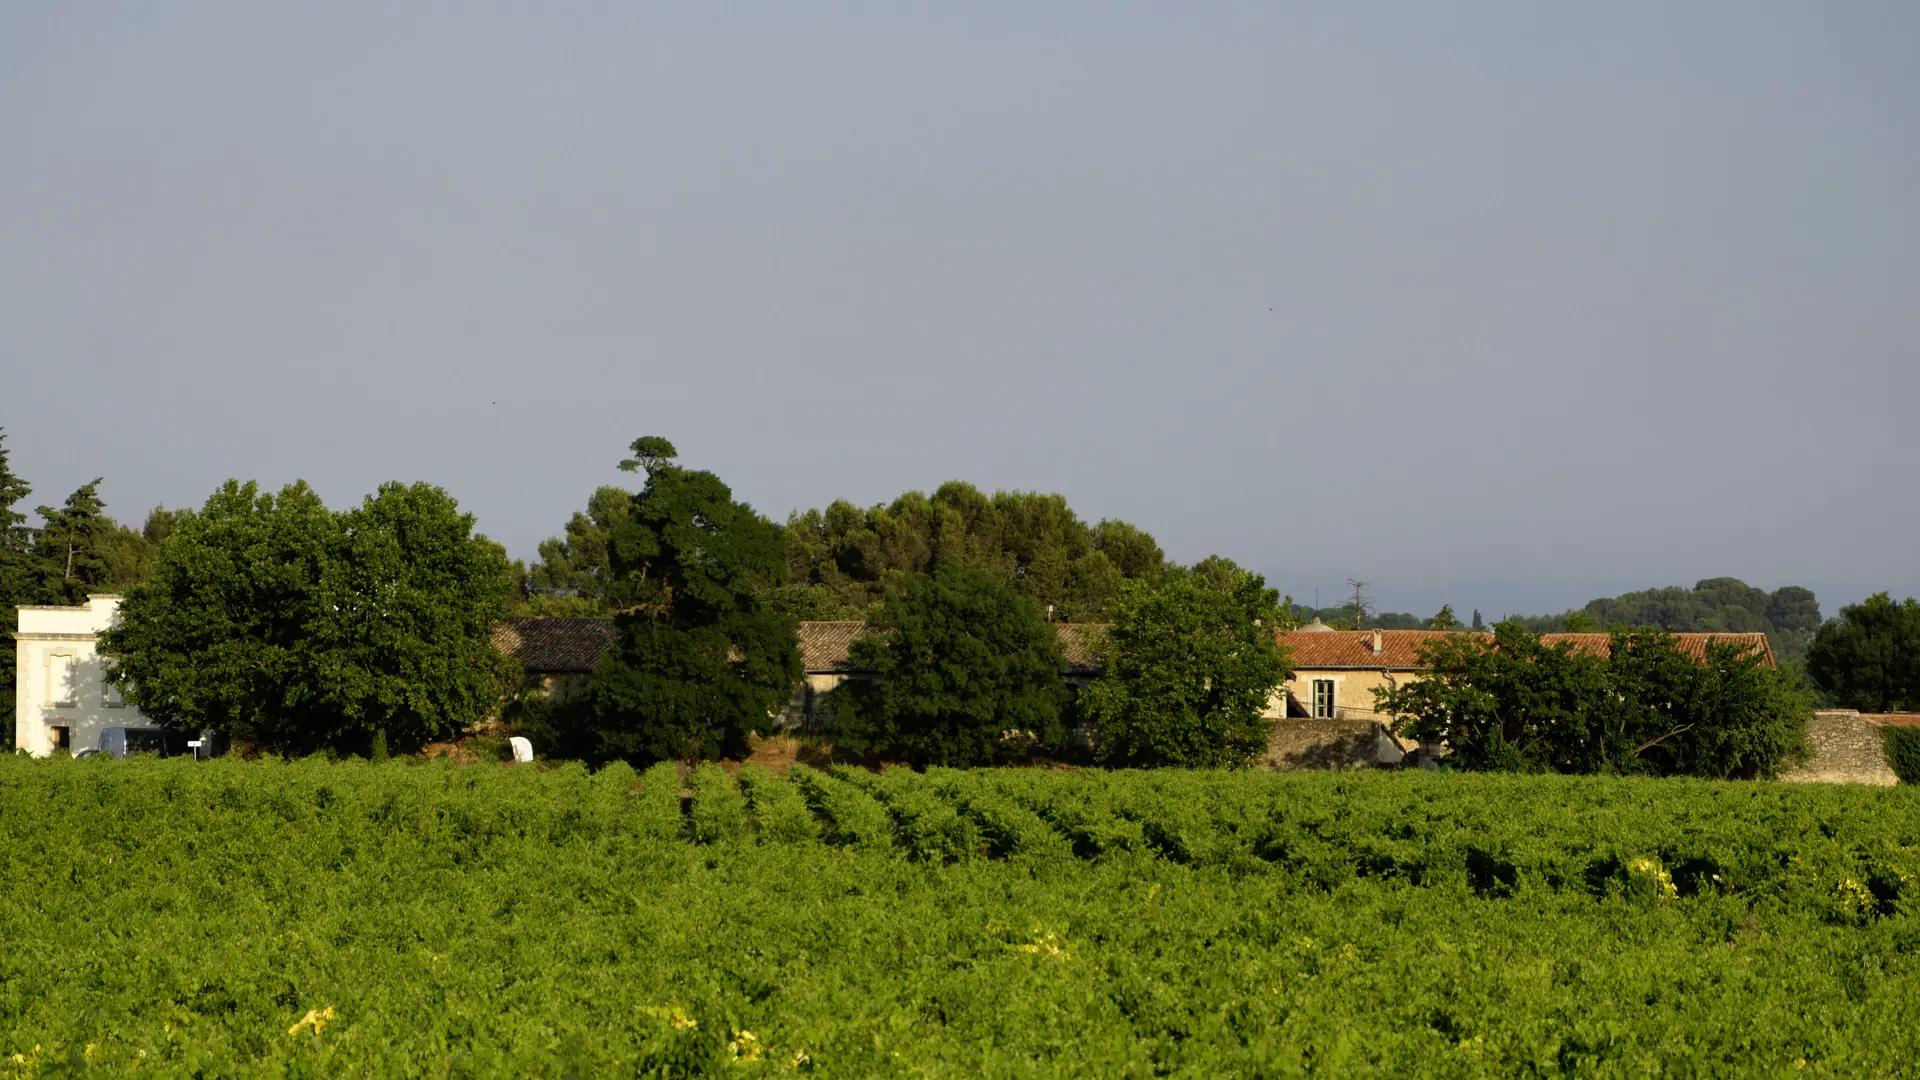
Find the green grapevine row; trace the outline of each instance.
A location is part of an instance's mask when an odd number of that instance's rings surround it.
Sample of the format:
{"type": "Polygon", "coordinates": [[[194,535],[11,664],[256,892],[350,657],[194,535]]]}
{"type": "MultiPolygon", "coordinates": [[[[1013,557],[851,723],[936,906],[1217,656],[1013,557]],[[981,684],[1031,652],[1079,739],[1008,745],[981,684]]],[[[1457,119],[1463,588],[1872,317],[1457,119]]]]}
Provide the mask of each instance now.
{"type": "Polygon", "coordinates": [[[165,1076],[972,1075],[1041,1076],[1731,1074],[1904,1075],[1920,1057],[1920,798],[1908,789],[1490,775],[858,770],[586,769],[304,762],[7,760],[0,773],[0,1078],[87,1072],[165,1076]]]}

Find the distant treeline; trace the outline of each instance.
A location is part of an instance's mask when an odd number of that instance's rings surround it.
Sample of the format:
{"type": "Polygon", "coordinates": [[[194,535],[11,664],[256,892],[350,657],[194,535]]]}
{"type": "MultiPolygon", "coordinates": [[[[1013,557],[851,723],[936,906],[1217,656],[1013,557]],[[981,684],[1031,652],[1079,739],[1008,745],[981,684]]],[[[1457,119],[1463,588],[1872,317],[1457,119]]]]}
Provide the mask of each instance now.
{"type": "MultiPolygon", "coordinates": [[[[784,528],[788,568],[784,583],[769,585],[761,599],[770,607],[802,619],[857,619],[916,576],[948,568],[974,570],[1010,583],[1015,592],[1051,609],[1057,621],[1099,620],[1122,581],[1158,579],[1169,564],[1152,535],[1124,521],[1104,519],[1092,524],[1079,519],[1062,495],[1003,491],[989,495],[965,481],[950,481],[929,495],[912,490],[885,504],[862,508],[841,499],[824,508],[791,513],[784,528]]],[[[634,494],[609,485],[594,492],[585,511],[574,513],[562,534],[539,545],[539,561],[521,571],[514,609],[525,614],[605,614],[617,607],[608,572],[608,540],[630,514],[634,494]]]]}

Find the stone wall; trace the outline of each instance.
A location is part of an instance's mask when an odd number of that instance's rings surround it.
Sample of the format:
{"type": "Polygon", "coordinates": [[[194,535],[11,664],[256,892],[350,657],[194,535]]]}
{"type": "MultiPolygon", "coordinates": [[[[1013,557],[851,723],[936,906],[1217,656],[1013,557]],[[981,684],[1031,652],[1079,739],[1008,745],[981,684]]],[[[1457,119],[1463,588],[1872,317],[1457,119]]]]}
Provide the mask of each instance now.
{"type": "Polygon", "coordinates": [[[1806,734],[1813,754],[1803,765],[1781,776],[1788,781],[1894,785],[1899,781],[1885,760],[1882,726],[1852,710],[1818,710],[1808,725],[1806,734]]]}
{"type": "MultiPolygon", "coordinates": [[[[1393,737],[1383,735],[1378,725],[1370,719],[1347,718],[1321,719],[1287,718],[1275,722],[1266,752],[1259,761],[1260,767],[1281,771],[1372,767],[1379,761],[1379,739],[1393,737]]],[[[1400,741],[1395,744],[1403,750],[1411,749],[1413,744],[1400,741]]]]}

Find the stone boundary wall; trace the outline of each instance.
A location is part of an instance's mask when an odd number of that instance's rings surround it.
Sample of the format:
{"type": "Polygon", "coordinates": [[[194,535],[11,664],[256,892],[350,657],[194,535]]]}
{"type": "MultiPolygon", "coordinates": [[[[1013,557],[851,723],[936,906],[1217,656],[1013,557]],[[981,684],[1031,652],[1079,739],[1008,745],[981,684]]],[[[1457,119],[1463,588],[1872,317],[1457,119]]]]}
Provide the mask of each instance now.
{"type": "Polygon", "coordinates": [[[1782,780],[1800,782],[1850,783],[1890,786],[1899,781],[1885,760],[1882,730],[1884,721],[1877,717],[1870,719],[1855,710],[1817,710],[1808,724],[1807,737],[1813,754],[1801,766],[1781,775],[1782,780]]]}
{"type": "MultiPolygon", "coordinates": [[[[1259,767],[1279,771],[1365,768],[1378,763],[1378,725],[1371,719],[1341,718],[1310,719],[1289,717],[1275,721],[1269,737],[1268,749],[1258,762],[1259,767]]],[[[1414,744],[1395,739],[1402,750],[1411,750],[1414,744]]]]}

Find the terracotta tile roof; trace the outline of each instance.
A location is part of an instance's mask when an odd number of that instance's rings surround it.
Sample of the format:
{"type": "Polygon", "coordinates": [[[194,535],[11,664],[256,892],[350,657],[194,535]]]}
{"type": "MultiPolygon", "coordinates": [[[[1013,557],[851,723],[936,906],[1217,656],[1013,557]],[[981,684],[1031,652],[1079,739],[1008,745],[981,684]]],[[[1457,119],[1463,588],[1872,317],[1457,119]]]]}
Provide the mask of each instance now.
{"type": "Polygon", "coordinates": [[[1413,669],[1421,666],[1417,656],[1419,648],[1430,640],[1447,637],[1446,631],[1381,630],[1382,652],[1377,655],[1372,652],[1373,631],[1332,631],[1324,630],[1299,630],[1277,634],[1278,641],[1291,649],[1294,666],[1301,668],[1372,668],[1413,669]]]}
{"type": "Polygon", "coordinates": [[[1100,670],[1094,649],[1102,631],[1106,628],[1106,624],[1082,624],[1061,623],[1055,624],[1061,644],[1066,655],[1070,674],[1095,674],[1100,670]]]}
{"type": "MultiPolygon", "coordinates": [[[[1295,631],[1278,634],[1278,640],[1292,650],[1294,666],[1303,669],[1339,669],[1386,668],[1394,670],[1417,670],[1423,667],[1418,656],[1420,648],[1430,641],[1460,633],[1429,630],[1380,630],[1381,652],[1376,655],[1371,648],[1376,631],[1295,631]]],[[[1680,650],[1699,661],[1704,661],[1708,642],[1715,639],[1761,651],[1770,667],[1774,659],[1765,635],[1760,633],[1676,633],[1680,650]]],[[[1541,635],[1542,641],[1551,646],[1568,641],[1578,651],[1604,657],[1609,654],[1611,641],[1607,633],[1550,633],[1541,635]]],[[[1491,633],[1481,633],[1474,636],[1491,639],[1491,633]]]]}
{"type": "MultiPolygon", "coordinates": [[[[849,672],[859,670],[852,662],[849,654],[852,643],[866,632],[866,623],[862,621],[802,621],[798,633],[805,668],[809,672],[849,672]]],[[[1054,625],[1067,658],[1069,672],[1075,674],[1093,674],[1099,670],[1092,649],[1098,625],[1058,623],[1054,625]]]]}
{"type": "MultiPolygon", "coordinates": [[[[615,634],[611,618],[520,617],[496,623],[491,635],[495,648],[520,660],[527,672],[554,674],[590,672],[615,634]]],[[[852,642],[864,633],[867,625],[863,620],[801,621],[796,635],[805,670],[811,673],[848,672],[856,670],[849,656],[852,642]]],[[[1092,651],[1094,624],[1055,624],[1072,674],[1092,674],[1099,670],[1092,651]]]]}
{"type": "MultiPolygon", "coordinates": [[[[1740,646],[1747,650],[1756,651],[1764,656],[1767,666],[1774,666],[1774,657],[1765,633],[1749,632],[1688,632],[1674,634],[1680,650],[1698,662],[1705,662],[1709,643],[1714,641],[1740,646]]],[[[1572,642],[1576,650],[1604,657],[1610,653],[1610,635],[1603,633],[1550,633],[1541,635],[1543,642],[1552,645],[1565,641],[1572,642]]]]}
{"type": "Polygon", "coordinates": [[[517,658],[528,673],[590,673],[615,633],[612,620],[603,618],[517,617],[495,623],[491,635],[494,647],[506,655],[517,658]]]}
{"type": "Polygon", "coordinates": [[[1870,723],[1883,726],[1910,727],[1920,727],[1920,713],[1910,712],[1903,713],[1859,713],[1861,719],[1870,723]]]}
{"type": "Polygon", "coordinates": [[[841,672],[855,670],[849,657],[851,643],[865,631],[866,622],[858,620],[835,621],[801,621],[797,635],[805,669],[809,672],[841,672]]]}

